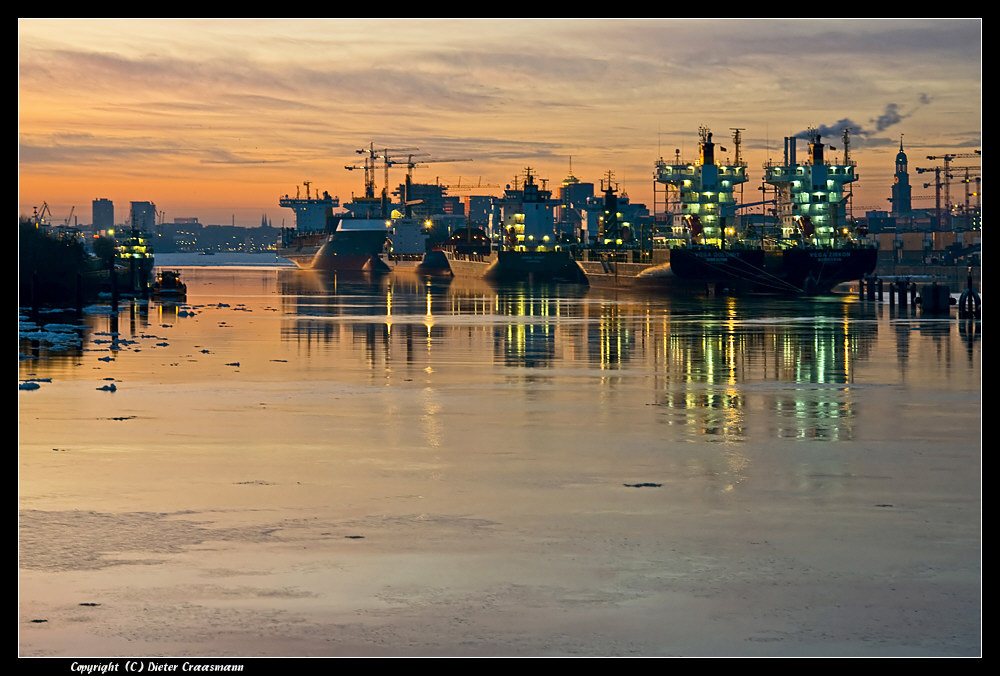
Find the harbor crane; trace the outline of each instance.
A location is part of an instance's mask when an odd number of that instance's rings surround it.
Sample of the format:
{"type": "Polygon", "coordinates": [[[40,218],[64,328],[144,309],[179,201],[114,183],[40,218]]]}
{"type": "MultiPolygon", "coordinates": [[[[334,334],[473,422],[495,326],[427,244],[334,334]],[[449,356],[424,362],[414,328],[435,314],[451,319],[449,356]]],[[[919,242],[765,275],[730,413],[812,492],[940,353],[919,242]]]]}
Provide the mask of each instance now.
{"type": "Polygon", "coordinates": [[[49,225],[52,217],[51,211],[46,201],[43,201],[42,207],[33,207],[33,216],[31,222],[35,227],[49,225]]]}
{"type": "Polygon", "coordinates": [[[417,159],[415,154],[410,153],[407,157],[405,161],[401,159],[398,160],[386,159],[387,165],[392,164],[402,164],[406,166],[405,180],[403,186],[403,192],[401,199],[408,219],[410,216],[410,207],[421,202],[411,202],[409,198],[410,190],[412,183],[412,173],[414,168],[432,163],[451,162],[462,162],[473,161],[468,158],[440,158],[436,159],[430,158],[421,158],[417,159]]]}

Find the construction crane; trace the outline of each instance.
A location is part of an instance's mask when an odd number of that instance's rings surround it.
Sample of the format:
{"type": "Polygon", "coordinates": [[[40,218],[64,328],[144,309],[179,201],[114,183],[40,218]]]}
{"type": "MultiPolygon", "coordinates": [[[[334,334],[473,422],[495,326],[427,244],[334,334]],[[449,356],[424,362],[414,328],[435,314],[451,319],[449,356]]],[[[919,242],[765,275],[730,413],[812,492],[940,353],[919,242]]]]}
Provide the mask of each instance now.
{"type": "Polygon", "coordinates": [[[412,181],[412,173],[414,168],[432,163],[453,162],[465,162],[473,160],[466,158],[440,158],[436,159],[423,157],[415,160],[416,154],[409,154],[405,160],[395,160],[387,159],[387,164],[402,164],[406,166],[406,172],[401,201],[405,210],[406,217],[410,218],[410,207],[420,202],[411,202],[409,198],[412,181]]]}
{"type": "MultiPolygon", "coordinates": [[[[387,216],[388,198],[388,167],[396,161],[390,157],[390,153],[411,153],[418,150],[417,148],[376,148],[372,141],[367,148],[357,149],[356,154],[367,155],[364,165],[365,175],[365,198],[375,199],[375,172],[378,160],[382,160],[384,164],[384,185],[382,191],[382,217],[387,216]]],[[[362,168],[349,165],[344,169],[352,170],[362,168]]]]}
{"type": "Polygon", "coordinates": [[[406,175],[408,183],[411,179],[412,175],[412,170],[417,167],[433,163],[450,162],[462,162],[473,161],[469,158],[453,159],[428,159],[426,158],[414,159],[415,155],[410,153],[405,160],[388,160],[387,164],[405,164],[407,171],[406,175]]]}
{"type": "Polygon", "coordinates": [[[481,175],[474,184],[470,183],[462,184],[462,177],[460,175],[456,183],[446,185],[449,191],[462,191],[499,188],[500,184],[483,184],[481,175]]]}
{"type": "Polygon", "coordinates": [[[69,227],[71,223],[73,217],[74,209],[75,211],[75,206],[76,205],[72,206],[69,214],[66,219],[65,219],[63,224],[65,227],[69,227]]]}
{"type": "MultiPolygon", "coordinates": [[[[926,156],[930,160],[941,160],[943,163],[943,169],[946,179],[950,178],[951,166],[951,161],[956,158],[981,158],[981,150],[978,149],[971,153],[950,153],[939,156],[926,156]]],[[[951,209],[950,192],[947,181],[944,185],[944,197],[950,215],[951,209]]],[[[936,182],[940,183],[941,172],[936,170],[936,182]]],[[[937,205],[939,216],[940,214],[940,201],[937,205]]],[[[937,190],[941,190],[938,186],[937,190]]],[[[922,170],[917,169],[918,172],[922,170]]]]}

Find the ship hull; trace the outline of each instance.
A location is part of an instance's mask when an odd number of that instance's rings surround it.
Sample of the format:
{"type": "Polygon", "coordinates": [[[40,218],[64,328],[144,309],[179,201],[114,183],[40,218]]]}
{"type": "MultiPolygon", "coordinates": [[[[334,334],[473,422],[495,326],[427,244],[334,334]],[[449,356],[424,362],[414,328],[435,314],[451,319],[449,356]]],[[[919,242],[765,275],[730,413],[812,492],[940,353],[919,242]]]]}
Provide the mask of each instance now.
{"type": "Polygon", "coordinates": [[[387,273],[391,270],[379,257],[386,243],[386,230],[336,230],[314,255],[310,268],[326,272],[365,273],[387,273]]]}
{"type": "Polygon", "coordinates": [[[417,273],[425,276],[440,277],[454,277],[454,272],[451,266],[448,258],[444,251],[437,249],[426,253],[421,261],[415,268],[417,273]]]}
{"type": "Polygon", "coordinates": [[[587,276],[574,259],[566,251],[525,252],[519,251],[500,251],[493,263],[484,272],[484,279],[500,283],[533,282],[546,283],[550,282],[588,284],[587,276]]]}
{"type": "Polygon", "coordinates": [[[790,249],[780,252],[780,274],[783,279],[806,295],[828,293],[839,284],[860,279],[874,271],[877,261],[877,250],[873,248],[853,248],[851,249],[790,249]]]}
{"type": "Polygon", "coordinates": [[[765,256],[763,249],[734,249],[728,250],[708,248],[690,249],[677,248],[670,251],[670,268],[676,277],[683,280],[739,289],[746,289],[754,287],[764,275],[765,256]]]}
{"type": "Polygon", "coordinates": [[[320,247],[314,247],[309,250],[290,250],[278,249],[277,255],[288,260],[295,264],[299,268],[304,269],[308,269],[312,267],[312,262],[320,247]]]}
{"type": "Polygon", "coordinates": [[[563,283],[588,284],[587,275],[577,262],[565,251],[530,252],[515,251],[505,251],[486,255],[445,253],[442,257],[441,252],[429,252],[417,269],[419,273],[481,279],[496,283],[563,283]]]}
{"type": "Polygon", "coordinates": [[[296,264],[300,268],[311,268],[313,260],[317,253],[329,236],[324,233],[309,233],[294,236],[278,249],[277,254],[296,264]]]}
{"type": "Polygon", "coordinates": [[[767,251],[760,249],[688,249],[680,248],[671,250],[669,266],[673,277],[688,283],[695,283],[736,292],[767,292],[811,295],[828,293],[839,284],[861,278],[874,270],[877,258],[876,248],[808,248],[767,251]]]}

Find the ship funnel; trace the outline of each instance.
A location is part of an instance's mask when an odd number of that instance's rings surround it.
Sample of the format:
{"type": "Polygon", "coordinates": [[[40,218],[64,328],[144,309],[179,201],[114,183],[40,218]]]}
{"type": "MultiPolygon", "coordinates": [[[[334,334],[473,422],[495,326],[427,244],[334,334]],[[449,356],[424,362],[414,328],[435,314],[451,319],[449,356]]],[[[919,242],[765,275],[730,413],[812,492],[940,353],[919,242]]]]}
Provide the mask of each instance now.
{"type": "Polygon", "coordinates": [[[785,166],[793,166],[797,164],[796,150],[797,142],[797,137],[785,137],[784,141],[785,143],[785,166]]]}
{"type": "Polygon", "coordinates": [[[706,135],[704,140],[701,145],[701,165],[715,165],[714,154],[714,144],[712,141],[712,133],[708,132],[706,135]]]}
{"type": "Polygon", "coordinates": [[[819,134],[816,134],[810,142],[810,151],[811,161],[813,165],[823,165],[823,145],[821,142],[819,134]]]}

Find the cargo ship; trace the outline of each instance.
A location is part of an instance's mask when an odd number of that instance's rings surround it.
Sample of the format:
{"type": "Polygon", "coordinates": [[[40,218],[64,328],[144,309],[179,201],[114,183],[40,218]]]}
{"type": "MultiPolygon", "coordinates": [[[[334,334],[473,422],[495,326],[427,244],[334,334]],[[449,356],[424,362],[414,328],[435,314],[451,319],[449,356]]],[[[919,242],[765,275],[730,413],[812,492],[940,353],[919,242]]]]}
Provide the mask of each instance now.
{"type": "MultiPolygon", "coordinates": [[[[554,209],[558,204],[551,192],[539,184],[530,167],[526,170],[522,181],[506,186],[502,197],[497,200],[499,220],[495,229],[498,233],[497,250],[487,253],[474,251],[462,252],[458,246],[449,247],[444,256],[452,273],[461,276],[475,276],[497,283],[561,283],[588,284],[587,276],[571,254],[558,240],[554,218],[554,209]]],[[[432,260],[440,266],[443,259],[439,252],[430,252],[424,262],[425,268],[432,260]]]]}
{"type": "Polygon", "coordinates": [[[656,180],[677,190],[679,209],[674,213],[669,236],[673,242],[669,263],[643,272],[640,276],[648,280],[660,279],[735,292],[770,292],[800,294],[827,294],[839,283],[859,279],[874,270],[878,255],[874,244],[849,224],[845,214],[850,184],[858,179],[855,164],[849,160],[849,140],[846,136],[843,163],[825,161],[821,137],[810,129],[808,161],[797,163],[795,138],[786,138],[784,163],[766,163],[764,181],[775,191],[778,221],[774,228],[739,228],[735,190],[748,180],[746,165],[741,159],[739,130],[734,134],[735,160],[724,163],[718,161],[710,130],[701,128],[698,162],[669,164],[661,160],[656,167],[656,180]]]}
{"type": "MultiPolygon", "coordinates": [[[[292,209],[295,214],[295,227],[281,229],[281,240],[277,251],[278,255],[291,261],[301,268],[310,268],[316,254],[330,235],[328,224],[340,207],[339,198],[333,197],[327,192],[313,196],[309,182],[305,182],[306,194],[303,198],[297,188],[295,197],[286,194],[278,200],[280,206],[292,209]]],[[[337,220],[331,222],[336,229],[337,220]]]]}
{"type": "Polygon", "coordinates": [[[341,206],[339,199],[326,192],[315,197],[310,194],[310,184],[305,182],[306,196],[302,199],[298,191],[295,198],[286,195],[278,201],[280,206],[291,208],[296,214],[296,227],[282,232],[282,244],[277,253],[293,262],[299,267],[327,272],[352,273],[387,273],[391,270],[381,257],[386,249],[390,231],[388,224],[386,196],[375,197],[373,180],[375,156],[374,151],[365,166],[365,195],[341,206]]]}

